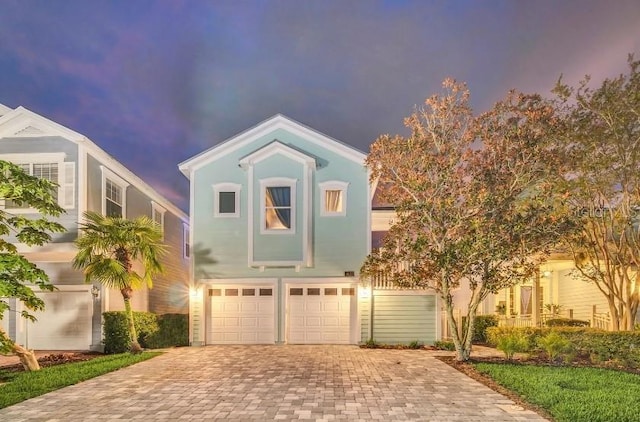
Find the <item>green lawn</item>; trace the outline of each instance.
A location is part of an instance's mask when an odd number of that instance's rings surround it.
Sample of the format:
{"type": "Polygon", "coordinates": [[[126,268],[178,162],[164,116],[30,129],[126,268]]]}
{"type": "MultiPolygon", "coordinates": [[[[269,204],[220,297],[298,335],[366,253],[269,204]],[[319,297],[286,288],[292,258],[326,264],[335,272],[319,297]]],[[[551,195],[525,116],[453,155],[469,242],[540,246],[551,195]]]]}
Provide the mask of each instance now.
{"type": "Polygon", "coordinates": [[[3,372],[0,368],[0,409],[66,386],[72,385],[91,378],[152,358],[161,354],[161,352],[145,352],[133,355],[129,353],[102,356],[88,361],[64,364],[44,368],[39,371],[31,372],[3,372]]]}
{"type": "Polygon", "coordinates": [[[478,363],[474,365],[479,371],[488,375],[501,385],[517,393],[525,400],[546,409],[558,422],[600,422],[614,422],[640,421],[640,375],[599,368],[573,367],[556,367],[510,364],[478,363]]]}

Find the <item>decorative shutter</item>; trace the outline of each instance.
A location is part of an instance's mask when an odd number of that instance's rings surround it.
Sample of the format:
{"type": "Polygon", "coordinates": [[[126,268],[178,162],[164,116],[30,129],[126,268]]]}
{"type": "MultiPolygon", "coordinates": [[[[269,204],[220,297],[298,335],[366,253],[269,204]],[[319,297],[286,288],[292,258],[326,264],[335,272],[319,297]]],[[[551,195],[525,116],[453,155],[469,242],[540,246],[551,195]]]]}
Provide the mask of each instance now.
{"type": "Polygon", "coordinates": [[[75,204],[75,162],[65,162],[63,169],[62,192],[61,206],[66,209],[70,209],[74,208],[75,204]]]}

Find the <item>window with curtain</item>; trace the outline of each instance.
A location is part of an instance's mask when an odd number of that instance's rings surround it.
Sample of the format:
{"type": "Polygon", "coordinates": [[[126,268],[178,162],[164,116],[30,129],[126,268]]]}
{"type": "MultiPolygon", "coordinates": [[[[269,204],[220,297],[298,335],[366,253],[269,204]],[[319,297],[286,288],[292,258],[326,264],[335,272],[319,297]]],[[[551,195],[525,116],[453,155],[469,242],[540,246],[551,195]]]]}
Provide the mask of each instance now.
{"type": "Polygon", "coordinates": [[[268,230],[288,230],[292,228],[291,219],[292,214],[291,195],[291,187],[287,186],[274,186],[270,187],[266,187],[265,194],[265,228],[268,230]]]}
{"type": "Polygon", "coordinates": [[[338,217],[346,215],[347,199],[347,191],[349,183],[341,181],[334,180],[332,181],[327,181],[319,183],[320,191],[320,198],[321,202],[320,207],[320,215],[325,216],[338,217]]]}
{"type": "Polygon", "coordinates": [[[342,196],[343,190],[325,190],[325,211],[332,213],[339,213],[343,211],[343,203],[342,196]]]}

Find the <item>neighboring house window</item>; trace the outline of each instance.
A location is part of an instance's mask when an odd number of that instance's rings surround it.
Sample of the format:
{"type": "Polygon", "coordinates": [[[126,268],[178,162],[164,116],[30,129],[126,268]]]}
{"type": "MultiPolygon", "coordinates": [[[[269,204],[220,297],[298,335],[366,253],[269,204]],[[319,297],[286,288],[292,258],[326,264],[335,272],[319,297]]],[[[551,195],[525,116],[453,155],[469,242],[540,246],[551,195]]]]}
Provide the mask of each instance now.
{"type": "Polygon", "coordinates": [[[103,181],[103,190],[104,194],[103,201],[103,215],[110,217],[126,217],[126,188],[130,184],[105,167],[101,166],[103,181]]]}
{"type": "Polygon", "coordinates": [[[184,258],[189,258],[190,256],[190,251],[189,230],[189,226],[185,224],[183,224],[183,254],[184,258]]]}
{"type": "Polygon", "coordinates": [[[319,183],[321,204],[320,215],[323,216],[346,216],[347,196],[347,189],[349,184],[347,182],[337,181],[328,181],[319,183]]]}
{"type": "MultiPolygon", "coordinates": [[[[58,189],[56,189],[51,193],[59,205],[66,209],[73,208],[75,204],[75,162],[64,162],[65,154],[63,153],[42,154],[13,154],[1,155],[0,159],[11,162],[22,168],[26,174],[51,181],[58,185],[58,189]]],[[[11,209],[18,212],[33,212],[34,210],[24,203],[20,205],[10,199],[4,200],[4,209],[11,209]]]]}
{"type": "Polygon", "coordinates": [[[159,227],[162,233],[164,239],[164,216],[166,211],[167,210],[156,203],[157,202],[152,201],[152,219],[159,227]]]}
{"type": "Polygon", "coordinates": [[[214,217],[240,217],[240,195],[241,185],[233,183],[221,183],[213,185],[214,195],[214,217]]]}
{"type": "Polygon", "coordinates": [[[295,195],[296,179],[274,178],[271,179],[265,179],[260,181],[261,187],[261,203],[262,207],[261,218],[262,222],[261,229],[261,233],[295,233],[295,195]]]}

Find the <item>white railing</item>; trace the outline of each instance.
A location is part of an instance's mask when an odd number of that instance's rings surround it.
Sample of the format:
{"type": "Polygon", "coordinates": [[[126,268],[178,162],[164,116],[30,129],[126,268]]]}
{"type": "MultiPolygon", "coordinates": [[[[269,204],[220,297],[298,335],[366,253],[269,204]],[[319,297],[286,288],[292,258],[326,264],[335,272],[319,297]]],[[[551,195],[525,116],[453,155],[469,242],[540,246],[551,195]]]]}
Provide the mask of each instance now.
{"type": "Polygon", "coordinates": [[[604,330],[610,330],[610,325],[611,319],[609,313],[592,313],[591,327],[604,330]]]}
{"type": "Polygon", "coordinates": [[[500,316],[499,319],[499,326],[514,327],[529,327],[533,326],[533,322],[531,316],[527,315],[528,316],[510,316],[512,317],[500,316]]]}

